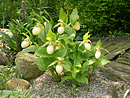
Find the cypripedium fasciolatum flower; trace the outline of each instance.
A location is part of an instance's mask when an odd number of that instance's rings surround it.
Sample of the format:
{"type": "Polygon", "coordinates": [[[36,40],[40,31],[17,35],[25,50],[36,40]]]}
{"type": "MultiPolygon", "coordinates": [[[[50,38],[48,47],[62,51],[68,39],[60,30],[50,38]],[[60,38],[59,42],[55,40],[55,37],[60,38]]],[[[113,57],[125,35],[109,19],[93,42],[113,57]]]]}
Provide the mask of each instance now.
{"type": "Polygon", "coordinates": [[[44,25],[48,24],[46,23],[48,22],[44,22],[44,25]]]}
{"type": "Polygon", "coordinates": [[[99,49],[98,48],[95,54],[95,58],[98,59],[100,58],[101,54],[101,53],[99,49]]]}
{"type": "Polygon", "coordinates": [[[28,47],[30,44],[30,40],[31,39],[27,38],[21,43],[21,47],[24,48],[28,47]]]}
{"type": "Polygon", "coordinates": [[[63,70],[63,65],[62,67],[61,62],[57,62],[59,63],[56,65],[56,71],[57,73],[61,73],[63,70]]]}
{"type": "Polygon", "coordinates": [[[64,26],[61,24],[60,28],[59,26],[57,30],[58,32],[58,34],[62,34],[64,31],[64,26]]]}
{"type": "Polygon", "coordinates": [[[37,24],[33,29],[32,31],[33,35],[37,35],[42,31],[42,27],[41,24],[37,23],[37,24]]]}
{"type": "Polygon", "coordinates": [[[87,50],[90,50],[91,48],[91,47],[90,43],[86,42],[85,41],[84,45],[87,50]]]}
{"type": "Polygon", "coordinates": [[[51,44],[53,43],[49,43],[48,47],[47,48],[47,52],[48,54],[52,54],[54,49],[53,45],[51,44]]]}
{"type": "Polygon", "coordinates": [[[61,48],[60,44],[58,44],[55,48],[55,50],[57,50],[61,48]]]}
{"type": "Polygon", "coordinates": [[[80,25],[79,22],[76,22],[74,26],[72,27],[76,30],[79,30],[80,29],[80,25]]]}

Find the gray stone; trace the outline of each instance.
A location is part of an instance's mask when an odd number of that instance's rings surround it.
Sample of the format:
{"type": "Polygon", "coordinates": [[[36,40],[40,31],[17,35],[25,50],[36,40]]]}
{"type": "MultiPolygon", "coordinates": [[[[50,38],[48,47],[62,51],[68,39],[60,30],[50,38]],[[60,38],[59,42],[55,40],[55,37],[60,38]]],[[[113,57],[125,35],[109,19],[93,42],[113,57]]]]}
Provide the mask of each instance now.
{"type": "Polygon", "coordinates": [[[13,79],[12,79],[6,82],[5,87],[6,90],[13,90],[24,89],[22,90],[27,89],[30,87],[30,83],[27,81],[23,79],[15,78],[13,79]]]}
{"type": "Polygon", "coordinates": [[[37,65],[35,64],[35,60],[38,58],[34,55],[29,53],[20,53],[20,52],[16,55],[15,64],[16,62],[16,66],[18,69],[18,73],[23,75],[26,80],[30,80],[29,81],[38,77],[44,72],[39,70],[37,65]]]}

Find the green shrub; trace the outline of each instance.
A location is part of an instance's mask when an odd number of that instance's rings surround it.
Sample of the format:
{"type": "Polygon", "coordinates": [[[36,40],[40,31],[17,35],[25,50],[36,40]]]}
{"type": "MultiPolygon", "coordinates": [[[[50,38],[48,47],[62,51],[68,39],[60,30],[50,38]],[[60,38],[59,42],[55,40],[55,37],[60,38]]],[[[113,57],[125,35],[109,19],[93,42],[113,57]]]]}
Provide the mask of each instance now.
{"type": "MultiPolygon", "coordinates": [[[[58,14],[61,7],[64,8],[67,13],[68,16],[76,6],[77,10],[78,9],[80,17],[79,21],[83,26],[82,25],[82,30],[78,32],[76,41],[82,39],[82,35],[85,34],[85,31],[88,30],[91,32],[93,37],[96,35],[96,37],[102,37],[109,36],[109,31],[114,32],[111,34],[114,34],[118,36],[128,35],[128,34],[125,33],[129,33],[130,29],[130,21],[129,14],[130,16],[129,4],[129,0],[77,0],[76,2],[73,0],[31,0],[25,0],[25,2],[29,7],[29,8],[25,6],[25,12],[26,16],[32,16],[33,14],[32,9],[36,11],[39,15],[43,15],[44,11],[45,8],[47,12],[49,12],[52,18],[54,23],[57,23],[56,19],[60,16],[58,14]],[[120,32],[121,32],[121,34],[117,33],[120,32]],[[114,33],[117,32],[116,34],[114,33]]],[[[8,20],[10,20],[8,5],[8,2],[2,1],[1,2],[1,6],[2,6],[0,11],[1,20],[0,27],[4,26],[3,25],[3,23],[5,27],[8,23],[7,19],[8,20]]],[[[21,8],[21,0],[13,0],[11,3],[11,7],[13,19],[20,18],[21,20],[21,12],[20,14],[21,8]]]]}
{"type": "Polygon", "coordinates": [[[0,28],[9,28],[7,26],[10,20],[11,20],[11,16],[13,19],[19,19],[20,18],[20,14],[21,4],[22,3],[21,0],[10,0],[5,1],[6,0],[0,0],[0,7],[1,5],[0,10],[0,20],[1,20],[0,24],[0,28]],[[9,3],[9,1],[10,1],[10,5],[11,13],[10,17],[9,3]]]}

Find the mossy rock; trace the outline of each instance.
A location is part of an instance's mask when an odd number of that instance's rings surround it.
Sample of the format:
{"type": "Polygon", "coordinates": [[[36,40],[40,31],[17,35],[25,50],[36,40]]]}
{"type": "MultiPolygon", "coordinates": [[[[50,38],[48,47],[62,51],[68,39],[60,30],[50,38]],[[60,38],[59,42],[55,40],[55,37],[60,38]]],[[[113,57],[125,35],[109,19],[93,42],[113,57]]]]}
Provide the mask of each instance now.
{"type": "Polygon", "coordinates": [[[0,53],[0,65],[7,65],[8,59],[9,58],[7,58],[5,53],[0,53]]]}
{"type": "Polygon", "coordinates": [[[35,60],[38,58],[34,55],[29,53],[20,53],[20,52],[16,55],[15,64],[16,62],[16,66],[18,69],[18,73],[23,75],[23,76],[26,80],[30,80],[29,81],[38,77],[44,72],[40,70],[39,70],[37,65],[35,64],[35,60]]]}
{"type": "Polygon", "coordinates": [[[24,89],[22,90],[27,89],[30,87],[30,83],[27,81],[23,79],[15,78],[13,79],[12,79],[6,82],[5,87],[6,90],[13,90],[24,89]]]}

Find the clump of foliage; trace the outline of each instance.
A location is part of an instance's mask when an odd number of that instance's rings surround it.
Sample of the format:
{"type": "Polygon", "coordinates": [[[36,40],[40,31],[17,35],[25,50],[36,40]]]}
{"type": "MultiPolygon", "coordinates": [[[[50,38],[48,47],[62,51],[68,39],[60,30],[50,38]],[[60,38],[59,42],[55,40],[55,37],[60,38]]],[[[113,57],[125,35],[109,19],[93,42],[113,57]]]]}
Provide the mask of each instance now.
{"type": "MultiPolygon", "coordinates": [[[[93,75],[93,73],[97,66],[103,66],[109,62],[106,57],[104,57],[101,53],[101,39],[97,42],[96,46],[93,46],[91,41],[89,40],[90,36],[89,32],[88,32],[84,35],[83,36],[83,41],[76,41],[75,43],[74,39],[76,36],[76,31],[80,30],[80,24],[78,21],[79,17],[77,9],[75,8],[70,15],[68,15],[64,12],[62,8],[60,10],[59,19],[57,24],[53,26],[51,23],[53,23],[52,19],[49,20],[43,16],[41,17],[37,14],[35,13],[39,20],[35,19],[38,23],[36,25],[32,30],[33,35],[37,36],[36,37],[41,39],[41,41],[45,44],[40,45],[36,43],[30,45],[31,41],[28,35],[28,40],[24,40],[21,44],[23,48],[22,52],[34,52],[34,55],[38,56],[37,60],[35,62],[40,70],[45,71],[45,70],[49,70],[52,74],[55,80],[63,82],[68,79],[72,80],[74,84],[77,82],[79,83],[83,83],[88,84],[88,80],[92,81],[91,80],[93,75]],[[61,77],[60,73],[61,75],[62,72],[65,76],[61,77]],[[92,67],[92,72],[90,71],[90,67],[92,67]],[[91,72],[91,75],[88,74],[91,72]]],[[[50,17],[50,15],[46,11],[46,14],[50,17]]]]}
{"type": "Polygon", "coordinates": [[[14,64],[15,55],[20,51],[22,50],[21,45],[22,40],[25,39],[26,36],[24,35],[28,35],[31,34],[30,37],[30,38],[34,39],[36,40],[35,41],[39,39],[35,39],[35,37],[36,36],[31,36],[32,34],[30,32],[31,28],[34,26],[35,22],[32,22],[34,21],[30,19],[32,18],[26,17],[23,22],[20,20],[16,20],[12,19],[12,21],[7,25],[9,25],[9,29],[0,29],[0,40],[4,41],[3,42],[3,45],[0,46],[1,51],[0,52],[5,52],[8,59],[10,63],[14,64]]]}

